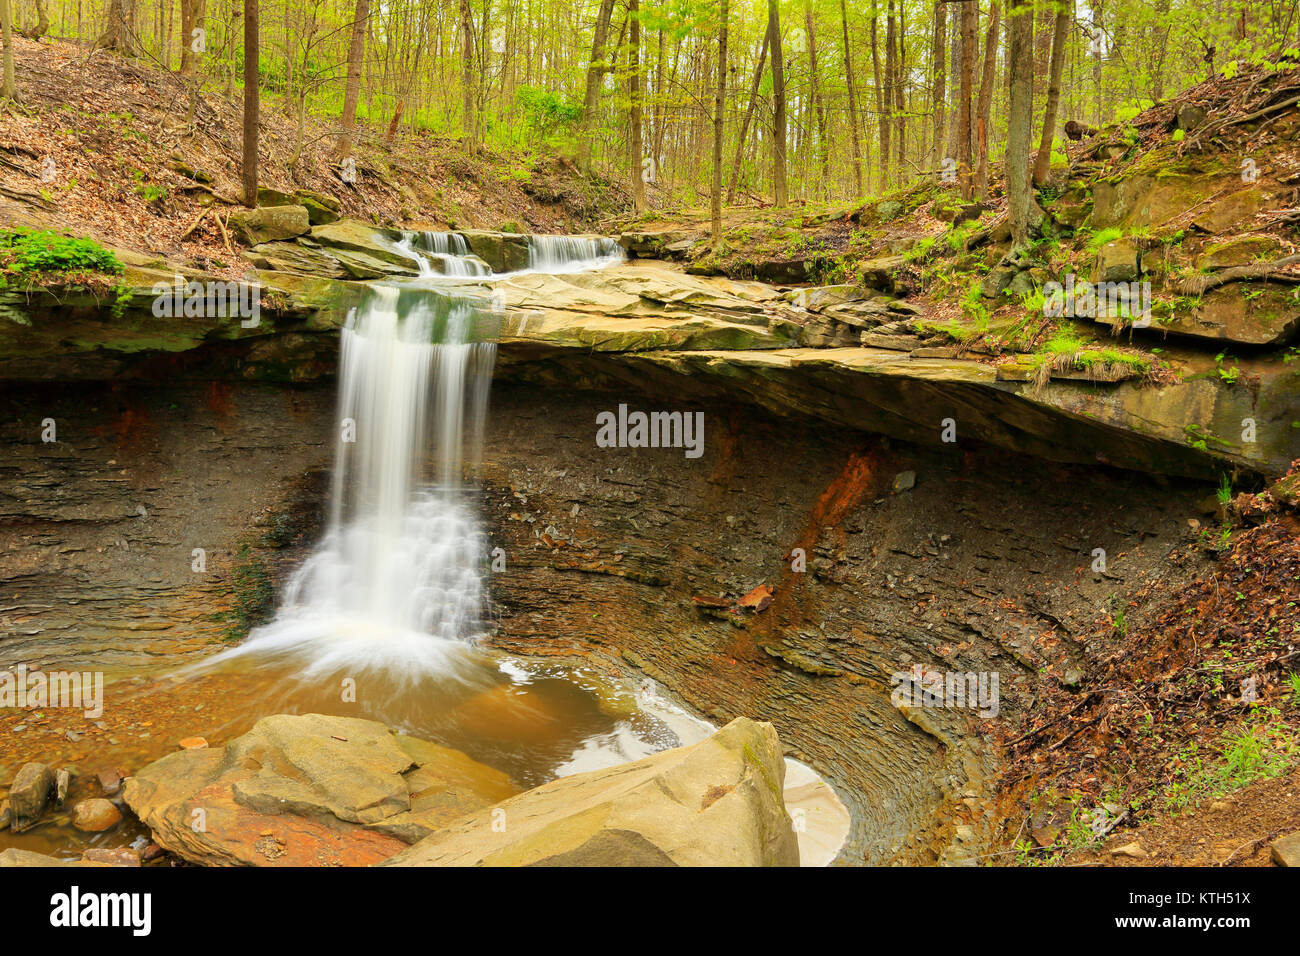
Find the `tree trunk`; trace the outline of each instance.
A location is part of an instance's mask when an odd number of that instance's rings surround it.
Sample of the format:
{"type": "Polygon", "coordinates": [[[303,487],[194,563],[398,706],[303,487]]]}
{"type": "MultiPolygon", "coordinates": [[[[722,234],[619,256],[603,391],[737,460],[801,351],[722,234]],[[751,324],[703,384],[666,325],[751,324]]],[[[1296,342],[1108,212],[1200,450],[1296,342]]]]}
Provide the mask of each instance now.
{"type": "Polygon", "coordinates": [[[369,0],[356,0],[349,47],[344,100],[341,121],[341,132],[335,147],[335,154],[340,157],[350,155],[353,149],[353,136],[355,128],[370,11],[369,0]]]}
{"type": "Polygon", "coordinates": [[[961,69],[957,133],[957,158],[962,198],[971,199],[973,190],[972,140],[976,31],[976,22],[978,11],[975,0],[962,0],[961,21],[961,69]]]}
{"type": "Polygon", "coordinates": [[[896,171],[902,172],[895,164],[893,155],[896,105],[895,96],[898,69],[897,54],[897,31],[894,7],[894,0],[888,0],[886,23],[884,85],[884,98],[885,110],[881,117],[884,130],[884,152],[882,156],[887,184],[892,185],[897,181],[896,171]]]}
{"type": "Polygon", "coordinates": [[[1031,130],[1033,115],[1033,25],[1031,0],[1010,0],[1008,11],[1008,62],[1009,84],[1008,129],[1006,160],[1006,183],[1012,234],[1012,257],[1027,249],[1030,236],[1040,225],[1042,214],[1033,197],[1030,164],[1031,130]]]}
{"type": "Polygon", "coordinates": [[[718,52],[718,71],[713,120],[711,212],[712,241],[714,248],[718,249],[721,243],[722,227],[722,164],[728,49],[728,30],[729,8],[728,0],[720,0],[720,20],[718,52]]]}
{"type": "Polygon", "coordinates": [[[602,0],[596,23],[591,55],[587,70],[583,111],[579,131],[579,167],[586,172],[590,166],[592,139],[592,128],[599,102],[599,96],[602,79],[607,69],[603,61],[614,0],[602,0]]]}
{"type": "Polygon", "coordinates": [[[934,25],[931,54],[934,71],[932,90],[932,145],[930,161],[931,167],[937,169],[942,159],[943,139],[945,124],[944,112],[946,91],[946,64],[945,60],[947,27],[946,23],[947,3],[943,0],[935,0],[934,11],[934,25]]]}
{"type": "Polygon", "coordinates": [[[1000,19],[1000,8],[997,0],[992,0],[986,37],[983,67],[976,114],[976,140],[978,149],[975,182],[975,193],[982,199],[987,188],[988,178],[988,147],[992,94],[997,59],[1000,19]]]}
{"type": "Polygon", "coordinates": [[[1073,0],[1055,0],[1058,6],[1055,20],[1049,74],[1049,83],[1042,135],[1033,173],[1034,185],[1043,185],[1049,173],[1051,153],[1059,107],[1066,41],[1073,18],[1073,0]]]}
{"type": "Polygon", "coordinates": [[[752,80],[748,106],[739,133],[733,166],[733,170],[727,194],[727,203],[733,203],[741,167],[748,132],[754,113],[763,70],[767,59],[769,40],[769,35],[765,30],[761,46],[760,55],[752,80]]]}
{"type": "Polygon", "coordinates": [[[888,167],[891,154],[890,125],[887,120],[887,113],[885,91],[886,81],[882,79],[879,53],[878,34],[878,14],[873,6],[871,26],[871,43],[873,78],[878,124],[878,187],[882,191],[887,187],[889,180],[888,167]]]}
{"type": "Polygon", "coordinates": [[[32,28],[22,31],[22,35],[32,40],[38,40],[49,31],[50,23],[47,12],[45,0],[34,0],[37,16],[37,22],[32,28]]]}
{"type": "Polygon", "coordinates": [[[817,148],[821,181],[821,194],[827,196],[830,186],[829,153],[828,133],[826,125],[826,112],[820,84],[812,4],[812,0],[805,0],[805,21],[807,33],[812,101],[816,118],[817,140],[817,148]]]}
{"type": "Polygon", "coordinates": [[[3,77],[0,81],[0,98],[7,100],[15,100],[16,94],[13,46],[12,0],[0,0],[0,37],[3,47],[3,64],[2,73],[3,77]]]}
{"type": "Polygon", "coordinates": [[[134,55],[139,52],[134,26],[134,0],[110,0],[107,26],[97,42],[97,46],[130,55],[134,55]]]}
{"type": "Polygon", "coordinates": [[[473,56],[474,44],[473,29],[470,0],[459,0],[462,67],[462,130],[466,144],[472,153],[476,136],[474,86],[474,60],[473,56]]]}
{"type": "Polygon", "coordinates": [[[645,206],[645,186],[643,176],[642,113],[640,64],[641,46],[639,0],[628,0],[629,30],[629,101],[630,146],[632,166],[632,187],[634,210],[639,213],[645,206]]]}
{"type": "Polygon", "coordinates": [[[898,180],[901,184],[906,181],[905,164],[907,105],[905,98],[906,53],[905,36],[905,4],[900,0],[898,7],[896,24],[893,83],[893,94],[894,142],[896,153],[895,167],[898,180]]]}
{"type": "Polygon", "coordinates": [[[773,187],[774,205],[778,208],[786,207],[788,200],[787,188],[786,147],[786,95],[778,0],[768,0],[768,24],[773,86],[773,187]]]}
{"type": "Polygon", "coordinates": [[[1103,0],[1092,0],[1091,5],[1092,15],[1091,19],[1092,25],[1090,52],[1093,57],[1093,66],[1092,70],[1095,98],[1095,108],[1094,125],[1100,127],[1103,122],[1103,71],[1103,55],[1105,39],[1102,31],[1103,13],[1103,0]]]}
{"type": "Polygon", "coordinates": [[[180,35],[181,50],[180,63],[180,73],[185,76],[191,75],[194,71],[195,57],[193,47],[194,40],[193,33],[198,27],[198,22],[202,15],[199,0],[181,0],[180,35]]]}
{"type": "MultiPolygon", "coordinates": [[[[855,198],[861,197],[864,190],[862,167],[862,153],[858,119],[858,102],[850,51],[849,33],[847,21],[846,0],[840,0],[843,50],[849,102],[849,120],[853,153],[853,164],[855,184],[855,198]]],[[[942,0],[936,1],[942,4],[942,0]]]]}
{"type": "Polygon", "coordinates": [[[258,72],[259,46],[258,0],[244,0],[244,94],[243,117],[243,185],[245,206],[256,207],[258,187],[259,88],[258,72]]]}

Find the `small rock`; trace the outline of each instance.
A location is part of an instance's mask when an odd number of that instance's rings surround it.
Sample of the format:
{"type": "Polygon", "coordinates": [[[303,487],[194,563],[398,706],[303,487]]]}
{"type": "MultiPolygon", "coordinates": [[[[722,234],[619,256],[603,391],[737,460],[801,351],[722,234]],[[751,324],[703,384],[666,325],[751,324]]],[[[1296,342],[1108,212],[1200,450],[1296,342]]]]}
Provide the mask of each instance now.
{"type": "Polygon", "coordinates": [[[55,777],[56,785],[56,802],[61,807],[66,799],[71,779],[70,771],[66,768],[58,770],[55,777]]]}
{"type": "Polygon", "coordinates": [[[1281,867],[1300,868],[1300,830],[1293,832],[1274,841],[1271,846],[1271,857],[1274,864],[1281,867]]]}
{"type": "Polygon", "coordinates": [[[117,770],[102,771],[98,775],[98,780],[102,790],[105,795],[112,795],[117,793],[120,789],[122,777],[117,770]]]}
{"type": "Polygon", "coordinates": [[[1112,851],[1113,856],[1137,859],[1145,859],[1150,856],[1139,843],[1135,841],[1117,848],[1112,851]]]}
{"type": "Polygon", "coordinates": [[[162,856],[165,851],[158,845],[154,843],[150,843],[144,849],[141,854],[141,860],[145,862],[149,862],[162,856]]]}
{"type": "Polygon", "coordinates": [[[12,818],[12,814],[7,801],[0,801],[0,831],[2,831],[10,825],[12,818]]]}
{"type": "Polygon", "coordinates": [[[178,742],[180,747],[187,750],[202,749],[208,747],[208,743],[206,739],[200,736],[193,736],[182,739],[178,742]]]}
{"type": "Polygon", "coordinates": [[[9,805],[12,813],[12,827],[15,832],[20,832],[33,826],[38,820],[43,811],[54,784],[54,776],[46,765],[33,762],[24,765],[20,770],[11,787],[8,796],[9,805]]]}
{"type": "Polygon", "coordinates": [[[85,832],[100,832],[117,824],[122,818],[121,812],[109,800],[101,798],[91,798],[77,803],[73,809],[73,824],[76,828],[85,832]]]}
{"type": "Polygon", "coordinates": [[[89,848],[83,854],[82,861],[89,862],[107,864],[114,866],[139,867],[141,863],[140,857],[135,850],[128,847],[121,848],[89,848]]]}
{"type": "Polygon", "coordinates": [[[1177,127],[1185,131],[1189,131],[1201,125],[1207,117],[1207,110],[1203,107],[1187,103],[1180,106],[1177,111],[1176,117],[1177,127]]]}
{"type": "Polygon", "coordinates": [[[913,488],[916,482],[916,473],[913,471],[905,471],[900,473],[894,478],[892,488],[895,494],[913,488]]]}

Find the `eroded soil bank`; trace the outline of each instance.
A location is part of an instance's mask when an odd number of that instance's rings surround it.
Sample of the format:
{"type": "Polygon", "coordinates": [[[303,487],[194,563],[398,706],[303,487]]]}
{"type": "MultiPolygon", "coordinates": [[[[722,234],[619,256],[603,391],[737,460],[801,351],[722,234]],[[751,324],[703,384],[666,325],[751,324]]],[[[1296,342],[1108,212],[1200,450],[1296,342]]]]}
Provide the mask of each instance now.
{"type": "MultiPolygon", "coordinates": [[[[1126,601],[1158,573],[1170,587],[1202,570],[1196,558],[1165,559],[1194,534],[1188,523],[1209,489],[1110,469],[1055,465],[966,442],[921,448],[845,429],[797,424],[739,405],[704,405],[705,453],[690,460],[681,449],[601,449],[595,442],[597,412],[618,408],[688,411],[669,394],[575,392],[502,380],[494,388],[483,462],[483,514],[493,547],[503,548],[506,567],[491,576],[496,645],[513,653],[575,661],[607,674],[621,673],[719,723],[741,714],[773,722],[790,755],[811,765],[834,785],[855,817],[840,863],[957,862],[985,854],[1004,810],[995,798],[999,761],[984,739],[997,722],[1021,722],[1045,686],[1078,681],[1079,640],[1115,601],[1126,601]],[[982,717],[971,708],[898,708],[891,701],[892,677],[918,664],[945,672],[999,675],[998,716],[982,717]],[[772,602],[757,612],[734,605],[761,585],[772,589],[772,602]],[[1096,548],[1107,554],[1105,573],[1094,572],[1096,548]]],[[[152,675],[239,637],[273,600],[277,587],[314,542],[327,501],[335,397],[333,387],[197,384],[11,388],[1,397],[3,527],[0,662],[152,675]],[[47,417],[58,423],[58,443],[39,440],[47,417]],[[194,571],[195,548],[204,548],[207,571],[194,571]]],[[[193,697],[178,693],[94,722],[64,714],[0,714],[10,771],[27,759],[74,760],[88,771],[175,748],[167,734],[142,730],[144,719],[181,732],[164,711],[193,697]]],[[[199,733],[234,704],[217,698],[182,722],[199,733]]]]}

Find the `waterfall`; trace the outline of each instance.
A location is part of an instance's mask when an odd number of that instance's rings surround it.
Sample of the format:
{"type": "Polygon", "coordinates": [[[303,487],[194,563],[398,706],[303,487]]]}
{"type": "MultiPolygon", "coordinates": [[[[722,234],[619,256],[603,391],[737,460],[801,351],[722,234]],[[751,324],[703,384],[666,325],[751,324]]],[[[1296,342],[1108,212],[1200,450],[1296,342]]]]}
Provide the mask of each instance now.
{"type": "Polygon", "coordinates": [[[464,480],[465,467],[477,461],[496,346],[481,326],[490,318],[473,300],[424,290],[371,286],[364,302],[350,313],[342,333],[338,414],[332,501],[327,533],[312,555],[288,582],[276,618],[224,656],[303,653],[307,675],[382,668],[411,680],[455,670],[451,659],[480,633],[486,594],[481,578],[486,542],[464,480]]]}
{"type": "MultiPolygon", "coordinates": [[[[411,688],[426,679],[467,678],[468,652],[484,629],[486,541],[464,473],[478,461],[495,353],[497,312],[479,300],[419,282],[371,285],[342,330],[335,457],[327,532],[312,554],[287,582],[274,620],[251,631],[245,643],[206,660],[205,667],[245,657],[285,664],[304,681],[381,671],[387,683],[411,688]]],[[[407,232],[392,247],[420,264],[422,276],[492,275],[485,262],[472,255],[465,237],[457,233],[407,232]]],[[[552,272],[577,272],[622,259],[621,249],[613,240],[567,236],[529,236],[530,268],[552,272]]]]}
{"type": "Polygon", "coordinates": [[[491,274],[491,270],[486,263],[473,255],[464,237],[457,233],[421,231],[404,233],[402,239],[394,243],[394,247],[404,255],[416,262],[422,277],[438,275],[453,276],[486,276],[491,274]]]}
{"type": "Polygon", "coordinates": [[[581,271],[617,262],[623,258],[623,251],[617,242],[609,238],[556,235],[530,235],[528,239],[529,269],[550,273],[581,271]]]}

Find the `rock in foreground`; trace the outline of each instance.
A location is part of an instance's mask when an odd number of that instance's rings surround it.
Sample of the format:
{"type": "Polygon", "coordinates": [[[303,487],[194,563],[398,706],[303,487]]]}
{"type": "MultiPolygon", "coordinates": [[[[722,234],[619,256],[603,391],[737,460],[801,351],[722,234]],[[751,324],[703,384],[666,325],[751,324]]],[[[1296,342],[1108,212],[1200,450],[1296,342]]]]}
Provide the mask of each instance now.
{"type": "Polygon", "coordinates": [[[383,864],[399,866],[539,865],[550,866],[798,866],[798,844],[781,796],[785,770],[780,743],[771,725],[739,717],[710,737],[694,745],[665,751],[632,763],[559,779],[479,812],[421,841],[383,864]]]}
{"type": "Polygon", "coordinates": [[[277,866],[366,865],[381,861],[451,821],[518,792],[505,775],[456,751],[396,733],[374,721],[312,714],[267,716],[225,747],[181,751],[158,760],[127,781],[124,799],[153,831],[157,844],[192,862],[211,865],[268,865],[277,866]]]}

